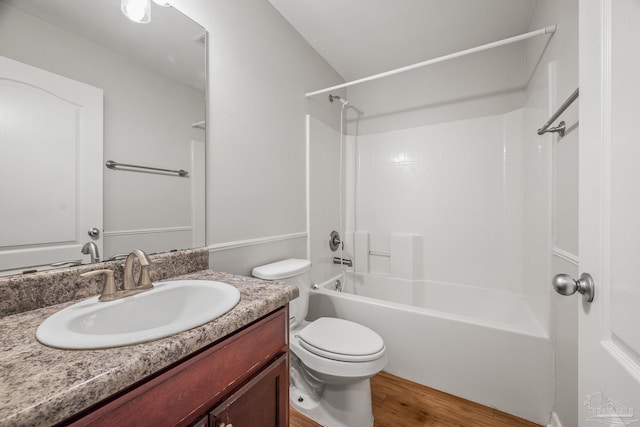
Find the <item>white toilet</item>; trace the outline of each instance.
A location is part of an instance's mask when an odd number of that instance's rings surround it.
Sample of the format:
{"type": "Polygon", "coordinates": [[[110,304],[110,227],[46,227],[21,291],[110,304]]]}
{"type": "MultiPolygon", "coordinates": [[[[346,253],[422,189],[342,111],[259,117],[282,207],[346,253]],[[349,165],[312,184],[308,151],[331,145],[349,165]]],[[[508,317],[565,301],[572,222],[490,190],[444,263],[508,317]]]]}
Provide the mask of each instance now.
{"type": "Polygon", "coordinates": [[[304,320],[307,314],[311,287],[310,276],[311,263],[307,260],[297,259],[288,259],[258,267],[253,269],[253,276],[266,280],[277,280],[297,286],[300,293],[299,297],[290,302],[290,339],[291,359],[290,382],[290,403],[296,410],[326,427],[371,427],[373,423],[370,384],[369,378],[381,371],[387,363],[386,348],[383,340],[377,333],[357,323],[335,318],[321,318],[311,322],[304,320]]]}

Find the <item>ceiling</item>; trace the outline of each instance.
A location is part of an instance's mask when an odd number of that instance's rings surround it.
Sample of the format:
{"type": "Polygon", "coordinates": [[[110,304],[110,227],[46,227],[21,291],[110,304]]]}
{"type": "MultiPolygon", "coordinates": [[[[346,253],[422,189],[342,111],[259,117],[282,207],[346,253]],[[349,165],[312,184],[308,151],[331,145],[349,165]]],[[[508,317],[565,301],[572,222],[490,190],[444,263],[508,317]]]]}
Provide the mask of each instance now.
{"type": "Polygon", "coordinates": [[[329,63],[347,81],[386,71],[527,32],[537,0],[268,0],[284,17],[329,63]]]}
{"type": "Polygon", "coordinates": [[[120,2],[112,0],[0,0],[44,21],[129,57],[134,58],[145,63],[150,67],[201,90],[205,88],[205,54],[204,45],[194,41],[205,33],[204,29],[174,8],[165,8],[152,3],[151,22],[146,24],[139,24],[128,20],[120,11],[120,2]]]}

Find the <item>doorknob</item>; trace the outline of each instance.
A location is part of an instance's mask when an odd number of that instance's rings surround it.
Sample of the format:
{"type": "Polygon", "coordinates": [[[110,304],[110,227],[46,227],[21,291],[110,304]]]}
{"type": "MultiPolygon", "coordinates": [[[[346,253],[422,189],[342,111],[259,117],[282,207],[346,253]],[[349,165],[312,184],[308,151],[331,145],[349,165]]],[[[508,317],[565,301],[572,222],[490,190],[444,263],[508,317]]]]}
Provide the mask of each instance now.
{"type": "Polygon", "coordinates": [[[93,238],[99,237],[100,233],[100,231],[99,229],[95,227],[88,230],[88,235],[91,237],[95,237],[93,238]]]}
{"type": "Polygon", "coordinates": [[[595,291],[595,285],[593,279],[589,273],[583,273],[578,280],[574,280],[570,275],[564,274],[559,274],[554,277],[552,282],[554,288],[559,294],[567,296],[572,295],[577,291],[579,293],[583,295],[583,299],[587,302],[593,302],[595,291]]]}

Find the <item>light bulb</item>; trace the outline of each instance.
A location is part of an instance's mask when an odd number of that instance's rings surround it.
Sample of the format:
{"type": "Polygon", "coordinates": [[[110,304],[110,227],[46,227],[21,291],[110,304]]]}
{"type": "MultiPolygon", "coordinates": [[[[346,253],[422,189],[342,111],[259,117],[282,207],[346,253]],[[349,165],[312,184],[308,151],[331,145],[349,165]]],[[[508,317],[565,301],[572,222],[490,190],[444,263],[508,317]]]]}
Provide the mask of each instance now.
{"type": "Polygon", "coordinates": [[[150,0],[121,0],[121,10],[124,15],[129,19],[135,22],[140,23],[146,23],[150,22],[150,16],[151,12],[150,5],[150,0]]]}
{"type": "Polygon", "coordinates": [[[166,7],[170,7],[174,5],[175,1],[176,0],[153,0],[154,2],[155,3],[161,6],[166,7]]]}

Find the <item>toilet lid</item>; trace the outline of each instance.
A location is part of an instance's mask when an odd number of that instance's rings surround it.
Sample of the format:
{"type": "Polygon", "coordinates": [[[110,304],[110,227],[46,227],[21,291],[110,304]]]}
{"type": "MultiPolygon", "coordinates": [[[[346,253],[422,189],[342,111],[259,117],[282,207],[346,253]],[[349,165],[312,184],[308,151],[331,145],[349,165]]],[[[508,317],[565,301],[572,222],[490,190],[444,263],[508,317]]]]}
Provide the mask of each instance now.
{"type": "Polygon", "coordinates": [[[376,360],[382,356],[385,350],[385,345],[383,340],[377,333],[362,325],[346,320],[334,318],[321,318],[314,321],[297,334],[302,347],[314,354],[334,360],[357,362],[376,360]]]}
{"type": "Polygon", "coordinates": [[[284,260],[256,267],[252,270],[252,276],[265,280],[279,280],[292,277],[309,271],[311,267],[311,261],[304,259],[287,259],[284,260]]]}

